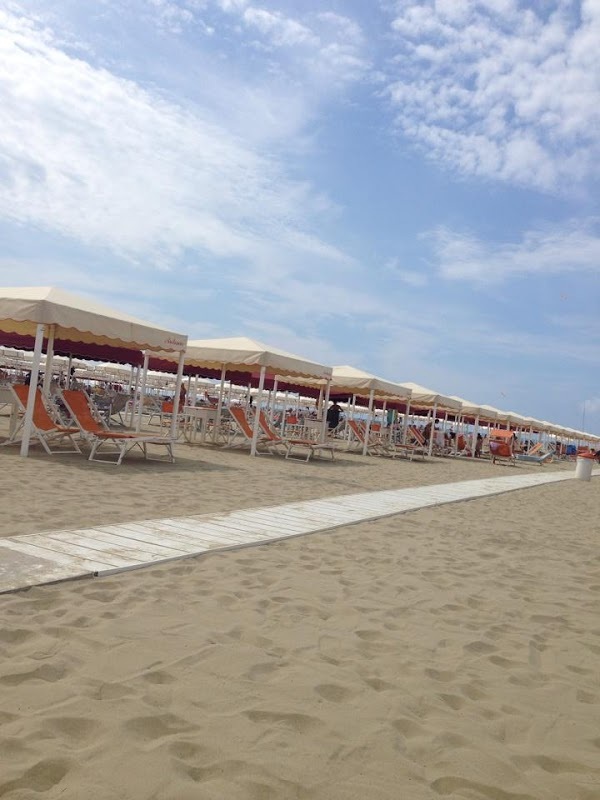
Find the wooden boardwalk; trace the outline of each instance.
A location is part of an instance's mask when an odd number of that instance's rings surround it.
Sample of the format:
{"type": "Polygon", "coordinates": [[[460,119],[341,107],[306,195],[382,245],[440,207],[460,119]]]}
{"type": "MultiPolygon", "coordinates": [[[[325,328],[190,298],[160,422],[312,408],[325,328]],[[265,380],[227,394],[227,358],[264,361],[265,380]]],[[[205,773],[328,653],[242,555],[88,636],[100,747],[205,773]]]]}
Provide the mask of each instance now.
{"type": "Polygon", "coordinates": [[[0,593],[80,577],[105,575],[184,558],[203,553],[257,545],[331,529],[427,507],[487,496],[572,479],[575,473],[544,471],[540,472],[403,489],[363,493],[225,513],[143,521],[74,530],[61,530],[0,539],[0,593]]]}

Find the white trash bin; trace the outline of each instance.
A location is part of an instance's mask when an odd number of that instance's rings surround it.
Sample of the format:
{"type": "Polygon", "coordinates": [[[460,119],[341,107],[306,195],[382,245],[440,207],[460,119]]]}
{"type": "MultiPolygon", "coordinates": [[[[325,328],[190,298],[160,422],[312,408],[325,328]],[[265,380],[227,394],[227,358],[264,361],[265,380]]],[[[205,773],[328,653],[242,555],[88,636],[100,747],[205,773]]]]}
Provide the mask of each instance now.
{"type": "Polygon", "coordinates": [[[579,480],[590,481],[594,462],[594,458],[583,456],[578,456],[576,460],[576,471],[575,478],[579,480]]]}

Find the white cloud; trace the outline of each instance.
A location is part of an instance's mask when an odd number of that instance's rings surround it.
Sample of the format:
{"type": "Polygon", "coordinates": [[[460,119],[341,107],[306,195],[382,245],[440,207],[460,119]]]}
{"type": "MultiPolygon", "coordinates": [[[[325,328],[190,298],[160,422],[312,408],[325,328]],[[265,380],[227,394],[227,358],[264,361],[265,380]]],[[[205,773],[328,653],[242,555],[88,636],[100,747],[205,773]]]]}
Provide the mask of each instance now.
{"type": "Polygon", "coordinates": [[[271,9],[245,3],[226,5],[221,0],[220,7],[236,16],[244,27],[258,35],[261,46],[268,50],[278,49],[273,68],[304,84],[308,84],[317,95],[321,95],[339,86],[366,78],[371,68],[371,64],[365,53],[365,40],[360,27],[356,21],[348,17],[328,11],[294,17],[285,14],[277,8],[271,9]]]}
{"type": "Polygon", "coordinates": [[[600,274],[600,235],[598,220],[592,219],[583,221],[574,221],[558,226],[546,226],[527,231],[519,242],[504,242],[484,241],[472,235],[457,232],[441,227],[429,234],[433,248],[438,272],[445,279],[485,283],[498,283],[510,278],[531,275],[545,276],[578,272],[600,274]]]}
{"type": "Polygon", "coordinates": [[[331,260],[343,257],[335,248],[310,234],[311,214],[322,211],[323,198],[313,196],[310,185],[289,180],[278,160],[250,148],[225,129],[128,81],[69,56],[53,45],[50,31],[40,31],[33,22],[0,11],[0,105],[3,114],[0,129],[0,215],[13,222],[40,226],[88,244],[102,245],[136,260],[147,259],[166,266],[188,250],[260,264],[276,264],[282,269],[285,258],[296,259],[309,252],[331,260]]]}
{"type": "Polygon", "coordinates": [[[400,264],[398,259],[394,258],[387,261],[384,265],[385,271],[394,278],[405,284],[414,288],[421,288],[427,285],[428,281],[428,276],[423,272],[407,269],[400,264]]]}
{"type": "Polygon", "coordinates": [[[386,91],[395,112],[397,129],[432,159],[462,173],[550,191],[563,191],[599,172],[600,140],[596,133],[600,128],[600,5],[594,0],[582,3],[580,21],[575,3],[559,0],[546,5],[543,12],[517,5],[513,0],[440,0],[424,2],[398,0],[392,25],[397,50],[386,91]]]}

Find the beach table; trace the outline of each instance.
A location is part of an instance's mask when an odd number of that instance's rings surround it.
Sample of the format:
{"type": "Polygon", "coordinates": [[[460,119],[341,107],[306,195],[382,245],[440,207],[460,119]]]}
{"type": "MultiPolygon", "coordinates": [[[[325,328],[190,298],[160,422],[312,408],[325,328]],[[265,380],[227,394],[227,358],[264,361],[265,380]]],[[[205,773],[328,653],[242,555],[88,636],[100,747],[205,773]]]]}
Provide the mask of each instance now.
{"type": "Polygon", "coordinates": [[[209,407],[205,407],[185,406],[183,410],[183,433],[184,437],[188,442],[204,444],[209,426],[215,424],[217,415],[217,408],[209,407]]]}

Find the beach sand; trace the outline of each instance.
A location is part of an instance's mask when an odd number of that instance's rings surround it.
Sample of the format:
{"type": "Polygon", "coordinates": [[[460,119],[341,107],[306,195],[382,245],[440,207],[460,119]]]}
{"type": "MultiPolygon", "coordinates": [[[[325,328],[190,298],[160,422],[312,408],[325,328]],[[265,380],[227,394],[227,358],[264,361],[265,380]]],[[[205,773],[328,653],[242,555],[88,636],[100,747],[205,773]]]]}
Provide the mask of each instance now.
{"type": "MultiPolygon", "coordinates": [[[[597,478],[590,483],[570,481],[415,512],[268,545],[215,554],[113,576],[37,588],[0,597],[0,798],[167,800],[334,800],[450,798],[454,800],[597,800],[600,796],[600,560],[597,544],[600,497],[597,478]]],[[[90,464],[77,456],[20,458],[13,450],[0,450],[3,490],[2,535],[265,505],[377,489],[438,483],[540,470],[447,459],[411,463],[342,455],[334,462],[293,463],[282,459],[182,446],[175,466],[130,459],[119,468],[90,464]]]]}

